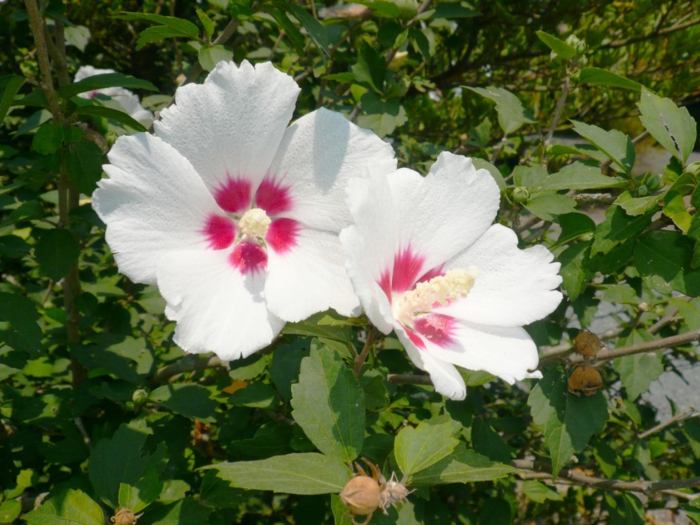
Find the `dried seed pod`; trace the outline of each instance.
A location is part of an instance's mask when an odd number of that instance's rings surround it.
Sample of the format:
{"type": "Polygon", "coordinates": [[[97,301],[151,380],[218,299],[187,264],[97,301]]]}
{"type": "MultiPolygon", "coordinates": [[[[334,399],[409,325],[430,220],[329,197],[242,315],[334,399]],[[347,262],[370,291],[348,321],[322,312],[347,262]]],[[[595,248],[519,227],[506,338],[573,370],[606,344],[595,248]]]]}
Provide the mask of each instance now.
{"type": "Polygon", "coordinates": [[[110,518],[110,521],[116,525],[136,525],[138,520],[138,516],[131,510],[127,508],[120,508],[113,517],[110,518]]]}
{"type": "Polygon", "coordinates": [[[568,378],[568,388],[571,393],[582,394],[588,396],[595,394],[603,385],[603,380],[599,371],[594,367],[587,365],[582,365],[576,367],[568,378]]]}
{"type": "Polygon", "coordinates": [[[381,502],[380,500],[381,488],[377,480],[365,475],[358,475],[349,480],[341,492],[340,497],[343,502],[353,515],[370,515],[380,507],[381,502]]]}
{"type": "Polygon", "coordinates": [[[399,480],[398,480],[395,473],[392,473],[391,478],[383,484],[380,496],[380,506],[386,515],[388,507],[404,502],[411,491],[399,480]]]}
{"type": "Polygon", "coordinates": [[[593,357],[597,355],[602,348],[602,344],[599,338],[591,332],[587,330],[581,330],[574,339],[574,350],[578,353],[586,357],[593,357]]]}

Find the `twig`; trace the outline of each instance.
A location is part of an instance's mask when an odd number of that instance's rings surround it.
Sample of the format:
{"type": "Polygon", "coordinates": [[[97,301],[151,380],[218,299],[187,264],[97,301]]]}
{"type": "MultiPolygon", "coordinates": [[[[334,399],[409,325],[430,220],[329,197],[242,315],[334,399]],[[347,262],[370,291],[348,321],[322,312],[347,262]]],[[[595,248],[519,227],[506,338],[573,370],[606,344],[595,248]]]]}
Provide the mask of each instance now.
{"type": "Polygon", "coordinates": [[[648,329],[649,333],[653,334],[661,330],[661,329],[679,319],[677,315],[677,310],[673,308],[673,310],[653,324],[648,329]]]}
{"type": "Polygon", "coordinates": [[[428,385],[433,385],[428,375],[424,374],[388,374],[387,378],[389,383],[396,384],[405,384],[428,385]]]}
{"type": "Polygon", "coordinates": [[[228,363],[221,360],[215,356],[207,357],[189,355],[169,365],[167,365],[157,370],[152,379],[152,383],[165,383],[172,377],[179,374],[187,372],[198,371],[210,368],[224,368],[228,367],[228,363]]]}
{"type": "Polygon", "coordinates": [[[644,439],[678,422],[700,415],[694,408],[691,407],[684,410],[667,420],[637,435],[637,439],[644,439]]]}
{"type": "Polygon", "coordinates": [[[700,18],[696,18],[691,20],[661,29],[659,29],[649,34],[633,37],[627,39],[614,41],[607,44],[602,45],[597,49],[609,49],[623,47],[635,43],[663,36],[700,24],[700,18]]]}
{"type": "MultiPolygon", "coordinates": [[[[603,350],[595,357],[594,362],[602,362],[619,357],[668,348],[694,342],[700,340],[700,329],[668,337],[613,349],[607,349],[603,350]]],[[[574,350],[570,347],[558,347],[548,349],[543,352],[540,357],[540,366],[545,363],[558,359],[562,359],[569,356],[569,361],[573,363],[581,362],[584,359],[578,355],[570,355],[574,350]]]]}
{"type": "Polygon", "coordinates": [[[545,146],[550,144],[554,134],[561,119],[570,88],[570,78],[568,74],[566,74],[562,86],[561,93],[556,104],[554,113],[545,141],[545,146]]]}
{"type": "Polygon", "coordinates": [[[36,55],[41,75],[40,84],[46,97],[50,112],[57,119],[62,119],[62,113],[56,92],[54,86],[50,63],[44,23],[38,7],[37,0],[25,0],[25,4],[31,30],[34,38],[37,51],[36,55]]]}
{"type": "MultiPolygon", "coordinates": [[[[639,480],[632,481],[615,479],[606,479],[588,475],[577,469],[570,469],[562,471],[558,476],[554,476],[550,473],[536,470],[534,461],[529,459],[518,459],[513,461],[513,466],[519,469],[518,475],[525,479],[547,479],[559,483],[569,483],[604,490],[630,492],[636,492],[650,495],[654,493],[664,493],[686,488],[700,487],[700,477],[681,480],[661,480],[657,481],[639,480]]],[[[696,498],[696,494],[675,493],[674,496],[692,500],[696,498]]]]}
{"type": "Polygon", "coordinates": [[[353,370],[356,377],[360,377],[362,369],[362,367],[374,344],[376,333],[374,328],[370,327],[367,332],[367,337],[365,343],[361,352],[356,355],[353,365],[353,370]]]}

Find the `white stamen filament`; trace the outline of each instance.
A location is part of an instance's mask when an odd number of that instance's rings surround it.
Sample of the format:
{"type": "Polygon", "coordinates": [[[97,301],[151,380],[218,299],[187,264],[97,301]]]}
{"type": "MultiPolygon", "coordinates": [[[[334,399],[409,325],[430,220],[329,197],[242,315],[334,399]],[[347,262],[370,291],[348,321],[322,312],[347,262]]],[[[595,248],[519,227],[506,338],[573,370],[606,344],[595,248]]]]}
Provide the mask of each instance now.
{"type": "Polygon", "coordinates": [[[238,223],[241,233],[250,237],[264,239],[265,236],[271,223],[271,220],[265,211],[259,208],[252,208],[244,213],[238,223]]]}
{"type": "Polygon", "coordinates": [[[427,281],[418,283],[414,288],[400,296],[394,307],[395,317],[403,324],[411,326],[418,315],[426,313],[439,306],[444,306],[455,300],[466,297],[474,284],[477,274],[477,268],[471,267],[465,270],[459,269],[450,270],[443,275],[435,277],[427,281]]]}

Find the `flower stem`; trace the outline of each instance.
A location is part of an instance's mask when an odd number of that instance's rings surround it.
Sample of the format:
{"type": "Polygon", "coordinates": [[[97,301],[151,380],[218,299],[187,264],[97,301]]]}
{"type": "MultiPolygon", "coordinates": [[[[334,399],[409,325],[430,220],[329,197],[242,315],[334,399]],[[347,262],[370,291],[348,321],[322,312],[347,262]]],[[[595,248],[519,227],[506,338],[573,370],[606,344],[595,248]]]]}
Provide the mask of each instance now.
{"type": "Polygon", "coordinates": [[[363,347],[362,351],[358,353],[354,361],[353,369],[356,377],[360,377],[363,365],[369,353],[374,345],[375,338],[376,334],[376,330],[372,327],[369,327],[367,334],[367,338],[363,347]]]}

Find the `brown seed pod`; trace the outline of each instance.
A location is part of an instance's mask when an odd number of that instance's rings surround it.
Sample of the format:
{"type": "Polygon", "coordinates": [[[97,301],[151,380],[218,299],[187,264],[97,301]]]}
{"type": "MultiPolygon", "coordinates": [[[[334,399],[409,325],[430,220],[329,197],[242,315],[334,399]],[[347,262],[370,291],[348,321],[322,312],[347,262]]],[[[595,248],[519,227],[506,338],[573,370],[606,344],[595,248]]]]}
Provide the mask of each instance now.
{"type": "Polygon", "coordinates": [[[571,393],[578,394],[582,394],[588,396],[595,394],[603,385],[603,380],[599,371],[594,367],[587,365],[580,365],[575,368],[568,379],[568,389],[571,393]]]}
{"type": "Polygon", "coordinates": [[[597,355],[602,348],[602,344],[599,338],[591,332],[587,330],[581,330],[574,339],[574,350],[578,353],[586,357],[593,357],[597,355]]]}
{"type": "Polygon", "coordinates": [[[381,488],[377,480],[365,475],[358,475],[349,480],[341,492],[340,497],[343,502],[353,515],[370,515],[377,510],[381,502],[380,500],[381,488]]]}
{"type": "Polygon", "coordinates": [[[138,520],[138,516],[131,510],[127,508],[120,508],[113,517],[110,518],[110,521],[116,525],[136,525],[138,520]]]}

